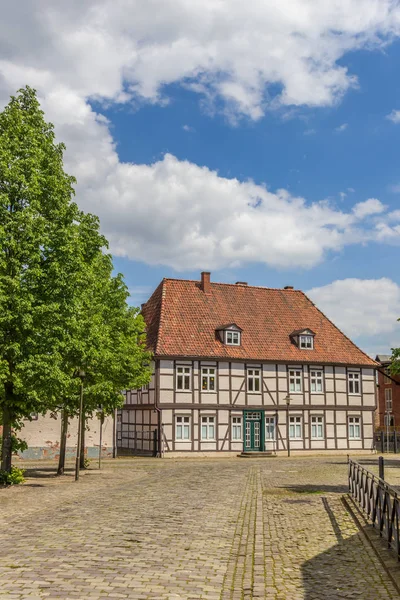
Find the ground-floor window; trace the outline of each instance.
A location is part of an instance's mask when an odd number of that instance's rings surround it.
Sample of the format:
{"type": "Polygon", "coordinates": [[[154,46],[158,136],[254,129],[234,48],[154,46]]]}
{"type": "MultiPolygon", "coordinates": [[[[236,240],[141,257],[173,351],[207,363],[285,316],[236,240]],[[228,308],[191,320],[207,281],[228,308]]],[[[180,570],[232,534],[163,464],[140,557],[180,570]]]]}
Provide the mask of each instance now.
{"type": "Polygon", "coordinates": [[[302,439],[302,417],[300,416],[293,416],[289,418],[289,435],[290,439],[302,439]]]}
{"type": "Polygon", "coordinates": [[[361,417],[349,417],[348,421],[349,439],[361,439],[361,417]]]}
{"type": "Polygon", "coordinates": [[[242,417],[238,416],[234,417],[232,417],[232,441],[242,441],[242,417]]]}
{"type": "Polygon", "coordinates": [[[176,416],[176,440],[185,441],[190,440],[190,416],[176,416]]]}
{"type": "Polygon", "coordinates": [[[201,439],[210,441],[211,440],[215,440],[215,416],[202,416],[201,419],[201,439]]]}
{"type": "Polygon", "coordinates": [[[312,416],[311,419],[311,438],[314,439],[323,439],[324,437],[323,424],[323,417],[321,416],[312,416]]]}

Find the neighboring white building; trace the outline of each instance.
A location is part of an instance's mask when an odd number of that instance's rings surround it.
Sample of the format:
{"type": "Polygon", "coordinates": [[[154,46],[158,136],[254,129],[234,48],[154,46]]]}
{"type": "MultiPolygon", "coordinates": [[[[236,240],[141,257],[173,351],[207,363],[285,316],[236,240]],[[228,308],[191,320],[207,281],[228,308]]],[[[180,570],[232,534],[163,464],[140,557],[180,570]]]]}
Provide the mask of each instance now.
{"type": "Polygon", "coordinates": [[[346,337],[303,293],[292,288],[272,289],[249,286],[245,283],[229,284],[210,283],[210,273],[202,273],[201,281],[164,279],[142,309],[147,326],[148,345],[154,354],[154,372],[149,387],[126,392],[126,402],[117,419],[117,453],[146,453],[169,456],[191,453],[287,452],[288,448],[297,452],[340,452],[373,450],[374,411],[376,407],[375,372],[377,364],[346,337]]]}
{"type": "MultiPolygon", "coordinates": [[[[18,437],[25,440],[28,445],[28,449],[19,455],[23,458],[30,459],[58,459],[60,445],[61,417],[59,412],[54,419],[50,412],[44,416],[36,415],[33,421],[25,420],[23,429],[18,433],[18,437]]],[[[97,457],[99,452],[100,430],[100,420],[96,417],[88,419],[85,437],[86,448],[87,458],[93,458],[97,457]]],[[[102,435],[102,457],[112,457],[114,454],[115,440],[114,419],[108,416],[104,421],[102,435]]],[[[77,419],[70,419],[68,431],[66,457],[71,458],[75,457],[76,453],[77,435],[77,419]]]]}

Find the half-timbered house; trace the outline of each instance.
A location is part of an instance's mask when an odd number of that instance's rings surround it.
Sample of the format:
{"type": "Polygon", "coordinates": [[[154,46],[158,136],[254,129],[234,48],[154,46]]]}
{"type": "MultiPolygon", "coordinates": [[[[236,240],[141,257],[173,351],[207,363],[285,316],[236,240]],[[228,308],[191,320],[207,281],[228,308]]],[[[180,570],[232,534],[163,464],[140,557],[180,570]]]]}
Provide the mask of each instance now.
{"type": "Polygon", "coordinates": [[[375,370],[377,363],[362,351],[331,322],[303,292],[289,287],[274,289],[250,286],[243,282],[232,284],[210,283],[210,274],[203,272],[200,281],[164,279],[142,308],[147,327],[148,344],[154,355],[154,369],[150,384],[141,390],[126,390],[126,403],[117,418],[117,445],[120,452],[148,452],[164,456],[188,453],[309,452],[371,451],[373,447],[374,412],[376,407],[375,370]]]}

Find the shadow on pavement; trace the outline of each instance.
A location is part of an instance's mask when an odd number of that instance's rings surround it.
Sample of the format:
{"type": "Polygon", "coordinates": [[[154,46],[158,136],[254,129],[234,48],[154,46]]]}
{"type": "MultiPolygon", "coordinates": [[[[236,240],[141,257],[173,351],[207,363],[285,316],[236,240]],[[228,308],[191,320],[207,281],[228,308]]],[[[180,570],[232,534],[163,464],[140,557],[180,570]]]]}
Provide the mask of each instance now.
{"type": "MultiPolygon", "coordinates": [[[[314,557],[303,564],[301,568],[304,588],[304,600],[323,600],[327,599],[338,600],[349,598],[373,598],[377,600],[385,600],[399,597],[399,590],[393,580],[386,576],[386,586],[382,585],[382,573],[385,577],[383,565],[373,551],[369,550],[362,539],[363,533],[355,534],[350,537],[344,537],[335,516],[326,498],[321,498],[322,502],[331,522],[336,537],[337,543],[326,551],[314,557]]],[[[382,543],[381,539],[376,543],[382,543]]]]}
{"type": "Polygon", "coordinates": [[[308,495],[312,495],[332,493],[339,493],[343,494],[348,492],[348,485],[330,485],[304,484],[298,485],[291,485],[279,486],[282,488],[295,493],[306,496],[308,495]]]}

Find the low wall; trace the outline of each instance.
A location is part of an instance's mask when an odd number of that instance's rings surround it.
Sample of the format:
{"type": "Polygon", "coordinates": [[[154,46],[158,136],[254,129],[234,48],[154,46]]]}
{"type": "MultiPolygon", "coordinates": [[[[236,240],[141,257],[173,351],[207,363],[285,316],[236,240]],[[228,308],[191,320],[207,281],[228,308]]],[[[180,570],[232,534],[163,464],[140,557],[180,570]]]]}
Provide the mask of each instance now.
{"type": "MultiPolygon", "coordinates": [[[[39,415],[35,420],[29,421],[25,421],[22,430],[18,433],[18,437],[26,441],[28,445],[28,449],[23,452],[17,453],[20,458],[31,460],[50,459],[58,460],[60,446],[61,414],[54,415],[48,413],[44,416],[39,415]]],[[[88,458],[97,458],[99,453],[100,421],[97,417],[87,420],[85,439],[86,446],[85,455],[88,458]]],[[[106,458],[112,457],[114,453],[114,421],[113,417],[106,417],[103,424],[102,439],[102,456],[106,458]]],[[[68,431],[66,455],[67,458],[74,458],[76,454],[78,420],[75,418],[70,420],[68,431]]]]}

